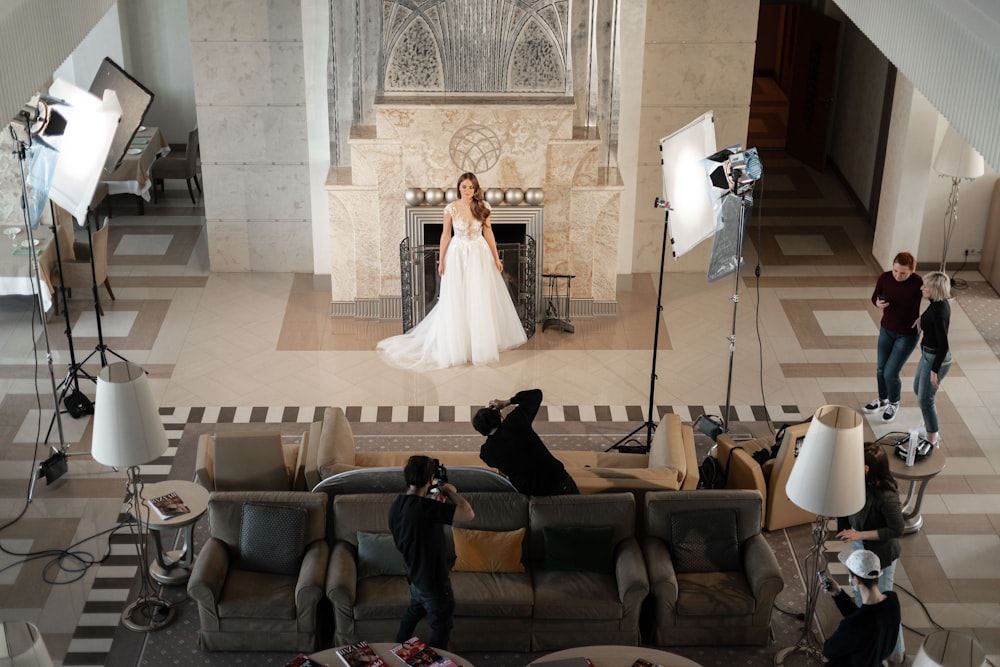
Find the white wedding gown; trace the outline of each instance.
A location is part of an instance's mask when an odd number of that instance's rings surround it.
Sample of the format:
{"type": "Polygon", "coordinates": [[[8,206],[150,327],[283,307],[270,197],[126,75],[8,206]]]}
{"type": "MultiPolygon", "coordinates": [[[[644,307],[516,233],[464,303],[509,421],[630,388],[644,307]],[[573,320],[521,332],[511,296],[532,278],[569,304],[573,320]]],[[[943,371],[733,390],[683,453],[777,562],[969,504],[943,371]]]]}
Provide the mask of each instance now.
{"type": "Polygon", "coordinates": [[[499,352],[517,347],[527,342],[526,336],[504,280],[497,269],[480,221],[462,219],[453,203],[445,209],[452,217],[452,238],[447,248],[438,302],[424,318],[407,333],[382,340],[377,345],[378,354],[389,365],[412,370],[424,370],[448,367],[467,363],[484,364],[499,360],[499,352]]]}

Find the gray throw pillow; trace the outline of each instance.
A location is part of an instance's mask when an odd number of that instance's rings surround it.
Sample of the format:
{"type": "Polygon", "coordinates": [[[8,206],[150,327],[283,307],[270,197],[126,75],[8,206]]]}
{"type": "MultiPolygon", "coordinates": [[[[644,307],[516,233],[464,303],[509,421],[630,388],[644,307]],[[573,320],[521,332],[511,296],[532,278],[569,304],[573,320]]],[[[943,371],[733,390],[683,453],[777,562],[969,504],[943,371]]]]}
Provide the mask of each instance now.
{"type": "Polygon", "coordinates": [[[406,567],[403,557],[394,543],[392,535],[388,533],[372,533],[357,531],[358,551],[358,577],[363,578],[384,575],[406,575],[406,567]]]}
{"type": "Polygon", "coordinates": [[[737,532],[736,510],[719,509],[676,513],[671,516],[672,542],[669,547],[675,570],[680,573],[738,571],[743,569],[737,532]]]}
{"type": "Polygon", "coordinates": [[[267,504],[245,503],[242,510],[239,544],[240,550],[239,568],[247,570],[288,575],[298,575],[304,551],[307,514],[306,508],[267,504]]]}

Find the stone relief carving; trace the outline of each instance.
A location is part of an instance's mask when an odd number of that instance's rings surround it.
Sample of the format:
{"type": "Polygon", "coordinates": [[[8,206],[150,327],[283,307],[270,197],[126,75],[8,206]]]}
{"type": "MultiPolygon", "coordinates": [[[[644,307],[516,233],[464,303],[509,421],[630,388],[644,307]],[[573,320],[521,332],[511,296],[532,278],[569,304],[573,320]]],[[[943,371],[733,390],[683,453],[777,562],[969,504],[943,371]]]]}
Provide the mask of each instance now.
{"type": "Polygon", "coordinates": [[[469,124],[460,128],[453,134],[449,146],[450,157],[455,165],[463,172],[481,173],[493,168],[498,162],[502,152],[501,140],[491,128],[478,124],[469,124]]]}

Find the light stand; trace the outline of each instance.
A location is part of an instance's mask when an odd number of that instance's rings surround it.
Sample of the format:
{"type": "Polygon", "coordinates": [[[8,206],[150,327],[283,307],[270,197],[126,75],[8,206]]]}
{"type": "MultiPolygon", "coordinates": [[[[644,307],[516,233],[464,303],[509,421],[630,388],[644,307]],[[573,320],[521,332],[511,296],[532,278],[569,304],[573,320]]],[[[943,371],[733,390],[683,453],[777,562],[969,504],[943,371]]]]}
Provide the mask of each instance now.
{"type": "MultiPolygon", "coordinates": [[[[31,270],[34,276],[36,304],[46,349],[46,359],[52,391],[54,415],[59,441],[59,447],[51,447],[52,455],[39,464],[39,468],[32,476],[27,500],[31,502],[36,481],[40,477],[45,477],[49,484],[66,472],[66,444],[60,416],[58,392],[56,386],[52,355],[42,294],[41,274],[32,226],[28,210],[28,188],[24,165],[26,158],[27,144],[20,139],[12,126],[8,126],[17,153],[22,192],[22,209],[28,242],[31,270]]],[[[58,245],[58,239],[53,237],[53,242],[58,245]]]]}
{"type": "Polygon", "coordinates": [[[659,333],[661,324],[663,282],[666,246],[668,237],[668,226],[670,210],[669,203],[657,197],[654,201],[654,206],[658,208],[664,208],[663,237],[661,243],[661,257],[660,261],[657,304],[656,309],[650,378],[649,401],[646,421],[615,443],[605,451],[617,450],[623,453],[649,453],[652,440],[652,434],[656,427],[653,419],[655,386],[657,378],[656,369],[659,333]],[[638,442],[633,438],[642,429],[646,429],[646,440],[644,445],[625,445],[630,441],[638,442]]]}
{"type": "Polygon", "coordinates": [[[802,575],[806,596],[806,605],[802,634],[794,645],[781,650],[775,654],[774,665],[783,665],[790,655],[801,653],[819,663],[823,664],[822,645],[814,629],[816,607],[820,592],[819,574],[824,568],[824,549],[828,532],[827,525],[828,517],[848,516],[860,510],[865,503],[863,419],[859,413],[845,406],[826,405],[816,411],[805,436],[795,465],[786,483],[786,492],[792,502],[807,511],[817,515],[812,532],[813,541],[805,560],[806,571],[802,575]]]}
{"type": "Polygon", "coordinates": [[[722,418],[722,426],[723,432],[729,433],[729,424],[731,416],[731,398],[735,355],[737,324],[737,314],[739,302],[739,293],[741,278],[740,265],[741,267],[745,233],[746,220],[749,216],[749,212],[753,205],[752,192],[745,192],[740,197],[740,210],[738,218],[738,226],[736,259],[737,265],[734,275],[734,291],[731,299],[733,306],[731,333],[728,338],[729,344],[729,360],[725,408],[722,418]]]}

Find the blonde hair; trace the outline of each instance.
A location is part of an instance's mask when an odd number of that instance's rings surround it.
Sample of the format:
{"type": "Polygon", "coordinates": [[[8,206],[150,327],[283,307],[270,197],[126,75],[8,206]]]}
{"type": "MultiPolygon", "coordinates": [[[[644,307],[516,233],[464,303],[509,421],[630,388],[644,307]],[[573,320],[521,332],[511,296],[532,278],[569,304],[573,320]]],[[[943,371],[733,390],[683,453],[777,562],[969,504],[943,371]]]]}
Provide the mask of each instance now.
{"type": "Polygon", "coordinates": [[[923,283],[928,289],[928,298],[933,301],[940,301],[950,299],[951,278],[946,273],[939,271],[934,271],[923,276],[923,283]]]}

